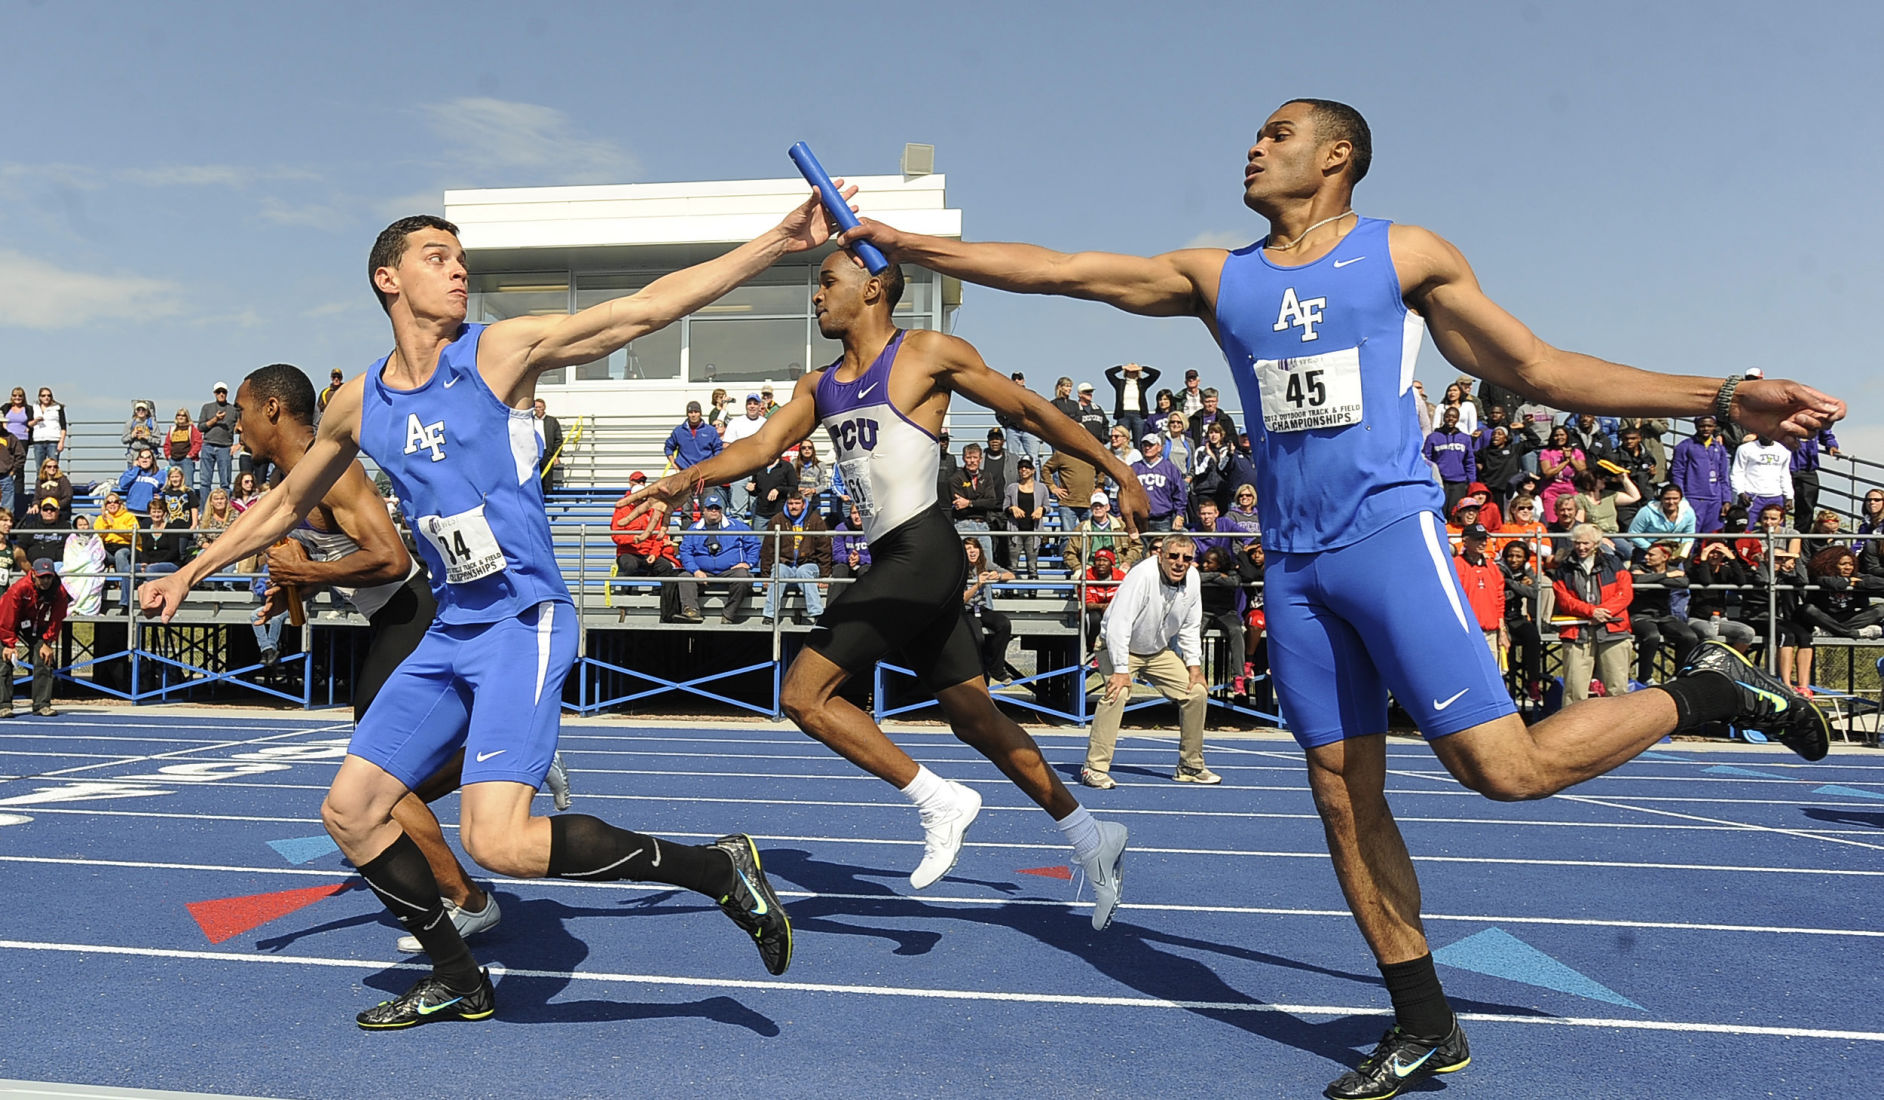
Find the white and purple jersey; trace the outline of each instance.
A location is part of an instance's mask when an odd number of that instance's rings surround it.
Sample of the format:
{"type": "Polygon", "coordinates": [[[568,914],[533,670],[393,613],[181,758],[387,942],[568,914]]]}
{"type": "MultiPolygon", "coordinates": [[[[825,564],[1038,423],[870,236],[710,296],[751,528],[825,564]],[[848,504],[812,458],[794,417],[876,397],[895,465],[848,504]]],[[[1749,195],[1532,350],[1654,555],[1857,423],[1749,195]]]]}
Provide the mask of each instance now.
{"type": "Polygon", "coordinates": [[[891,400],[887,389],[892,366],[906,332],[900,330],[857,379],[845,383],[836,378],[841,358],[824,371],[815,388],[815,400],[821,425],[828,431],[845,487],[863,520],[866,539],[873,542],[936,505],[936,487],[940,462],[940,444],[932,434],[912,422],[891,400]]]}

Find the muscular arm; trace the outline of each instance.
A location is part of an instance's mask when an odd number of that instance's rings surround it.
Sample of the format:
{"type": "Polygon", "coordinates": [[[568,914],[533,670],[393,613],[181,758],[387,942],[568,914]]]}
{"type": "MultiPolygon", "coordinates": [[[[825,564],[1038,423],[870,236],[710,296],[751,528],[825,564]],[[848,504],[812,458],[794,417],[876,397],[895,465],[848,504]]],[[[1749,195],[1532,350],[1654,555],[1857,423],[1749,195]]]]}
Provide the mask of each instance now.
{"type": "Polygon", "coordinates": [[[359,551],[331,562],[318,562],[300,555],[271,554],[269,561],[269,578],[276,583],[298,585],[320,584],[359,587],[391,583],[404,579],[411,569],[410,555],[392,522],[384,501],[358,462],[350,462],[322,502],[332,514],[339,529],[359,544],[359,551]]]}
{"type": "MultiPolygon", "coordinates": [[[[1462,254],[1451,244],[1424,228],[1396,225],[1390,231],[1390,245],[1407,304],[1424,315],[1435,344],[1450,363],[1474,375],[1556,407],[1607,415],[1646,416],[1700,415],[1710,412],[1721,383],[1720,378],[1654,373],[1551,346],[1486,296],[1462,254]]],[[[1845,403],[1801,384],[1780,379],[1743,383],[1733,401],[1734,420],[1750,428],[1794,440],[1821,429],[1845,415],[1845,403]]]]}
{"type": "Polygon", "coordinates": [[[357,428],[360,416],[362,387],[358,378],[345,383],[323,418],[316,439],[288,477],[247,510],[218,539],[181,570],[142,587],[140,595],[146,611],[161,613],[166,620],[173,614],[193,584],[230,564],[273,545],[322,500],[358,453],[357,428]]]}
{"type": "Polygon", "coordinates": [[[914,345],[936,364],[938,381],[947,388],[1010,418],[1020,430],[1049,442],[1056,452],[1063,451],[1104,471],[1120,484],[1120,506],[1134,532],[1148,508],[1145,493],[1130,469],[1083,428],[1051,405],[1046,399],[990,369],[972,345],[956,337],[926,331],[910,333],[904,346],[914,345]]]}
{"type": "Polygon", "coordinates": [[[1063,253],[1027,243],[970,243],[900,231],[870,219],[860,219],[859,227],[842,235],[841,243],[868,238],[897,258],[975,283],[1017,293],[1050,294],[1102,302],[1128,312],[1152,316],[1210,316],[1218,278],[1227,251],[1220,249],[1184,249],[1148,258],[1103,252],[1063,253]]]}
{"type": "Polygon", "coordinates": [[[794,388],[792,399],[765,421],[759,431],[724,446],[718,453],[701,462],[657,480],[638,493],[623,497],[618,505],[629,506],[631,518],[655,507],[663,514],[668,506],[698,485],[719,486],[761,471],[777,456],[807,438],[816,427],[815,392],[822,371],[800,377],[794,388]]]}
{"type": "Polygon", "coordinates": [[[816,247],[828,238],[828,226],[815,194],[765,234],[717,258],[665,275],[635,294],[605,302],[572,315],[557,317],[519,317],[493,324],[481,339],[477,366],[488,384],[506,403],[515,404],[542,371],[597,360],[725,295],[788,253],[816,247]]]}

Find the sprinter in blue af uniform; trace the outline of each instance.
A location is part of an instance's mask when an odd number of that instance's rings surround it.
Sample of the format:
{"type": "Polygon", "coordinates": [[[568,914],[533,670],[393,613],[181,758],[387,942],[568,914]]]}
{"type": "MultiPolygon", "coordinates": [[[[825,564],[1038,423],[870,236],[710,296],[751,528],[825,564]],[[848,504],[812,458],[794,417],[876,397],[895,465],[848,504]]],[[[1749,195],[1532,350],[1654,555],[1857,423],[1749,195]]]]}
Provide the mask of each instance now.
{"type": "Polygon", "coordinates": [[[1453,365],[1556,407],[1634,417],[1718,413],[1772,439],[1808,437],[1844,415],[1843,403],[1796,382],[1663,376],[1553,348],[1486,297],[1459,251],[1428,230],[1357,217],[1350,200],[1372,157],[1367,125],[1353,108],[1326,100],[1292,100],[1267,119],[1244,163],[1244,204],[1269,221],[1269,235],[1242,250],[1186,249],[1147,259],[1106,253],[1063,254],[1027,245],[965,243],[906,234],[868,220],[843,239],[869,238],[891,255],[960,278],[1008,290],[1091,298],[1137,314],[1198,317],[1219,341],[1248,413],[1262,499],[1271,659],[1284,712],[1306,752],[1312,788],[1344,895],[1384,975],[1397,1020],[1372,1054],[1327,1087],[1326,1095],[1347,1100],[1390,1097],[1429,1075],[1463,1069],[1468,1046],[1437,979],[1420,922],[1420,893],[1411,861],[1384,797],[1388,692],[1412,714],[1441,762],[1464,784],[1497,800],[1540,798],[1620,765],[1671,732],[1723,720],[1768,732],[1811,760],[1826,755],[1828,727],[1817,708],[1722,645],[1703,645],[1680,676],[1658,688],[1582,703],[1528,729],[1516,717],[1458,588],[1435,511],[1443,497],[1420,461],[1417,411],[1410,389],[1422,322],[1453,365]]]}
{"type": "Polygon", "coordinates": [[[770,973],[783,973],[791,958],[791,927],[749,837],[735,834],[705,846],[679,845],[620,829],[585,814],[533,817],[530,805],[555,752],[563,679],[575,655],[577,623],[555,560],[536,464],[540,453],[531,418],[536,379],[544,371],[595,360],[725,294],[784,254],[815,247],[828,238],[828,225],[814,196],[767,234],[712,261],[663,277],[638,293],[569,316],[516,318],[490,325],[466,324],[468,272],[455,225],[430,215],[403,219],[381,232],[368,262],[371,283],[395,330],[396,350],[334,396],[306,455],[281,484],[186,569],[140,589],[144,608],[168,620],[199,578],[276,542],[312,509],[362,449],[390,476],[430,573],[438,610],[432,627],[364,714],[322,809],[324,824],[369,885],[430,956],[435,971],[404,994],[358,1015],[364,1029],[402,1028],[443,1019],[484,1019],[495,1012],[494,988],[448,919],[425,857],[393,819],[392,808],[461,748],[464,753],[460,841],[475,861],[500,875],[661,882],[706,893],[754,940],[770,973]]]}

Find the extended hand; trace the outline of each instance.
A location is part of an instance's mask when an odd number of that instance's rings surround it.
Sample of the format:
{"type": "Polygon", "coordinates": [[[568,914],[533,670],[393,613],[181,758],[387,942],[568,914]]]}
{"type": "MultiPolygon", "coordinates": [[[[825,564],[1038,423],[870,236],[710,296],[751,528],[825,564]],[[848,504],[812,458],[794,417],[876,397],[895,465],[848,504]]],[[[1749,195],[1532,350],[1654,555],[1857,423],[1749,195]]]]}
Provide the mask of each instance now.
{"type": "MultiPolygon", "coordinates": [[[[809,199],[785,217],[779,224],[778,229],[787,238],[786,252],[802,251],[818,247],[830,238],[836,227],[823,209],[818,191],[814,188],[809,199]]],[[[858,192],[855,186],[846,186],[842,179],[833,179],[833,183],[838,189],[842,198],[847,202],[858,192]]],[[[857,208],[852,204],[853,212],[857,208]]]]}
{"type": "Polygon", "coordinates": [[[691,480],[684,476],[684,471],[678,471],[646,485],[643,489],[625,494],[615,502],[615,508],[629,507],[630,511],[621,521],[625,524],[644,514],[652,515],[651,531],[662,528],[674,501],[681,499],[689,490],[691,480]]]}
{"type": "Polygon", "coordinates": [[[1831,425],[1846,415],[1846,403],[1804,384],[1784,379],[1744,381],[1736,388],[1732,403],[1732,418],[1748,430],[1790,445],[1831,425]]]}
{"type": "Polygon", "coordinates": [[[1135,478],[1120,483],[1117,512],[1124,521],[1127,531],[1134,535],[1142,534],[1147,528],[1149,509],[1148,498],[1142,485],[1135,478]]]}
{"type": "Polygon", "coordinates": [[[844,232],[837,237],[837,244],[847,248],[857,240],[866,240],[874,244],[893,262],[902,247],[902,234],[892,227],[869,218],[860,218],[858,227],[844,232]]]}
{"type": "Polygon", "coordinates": [[[138,593],[139,604],[144,614],[160,618],[162,622],[168,623],[187,597],[190,587],[183,582],[181,574],[171,573],[153,581],[149,581],[139,586],[138,593]]]}

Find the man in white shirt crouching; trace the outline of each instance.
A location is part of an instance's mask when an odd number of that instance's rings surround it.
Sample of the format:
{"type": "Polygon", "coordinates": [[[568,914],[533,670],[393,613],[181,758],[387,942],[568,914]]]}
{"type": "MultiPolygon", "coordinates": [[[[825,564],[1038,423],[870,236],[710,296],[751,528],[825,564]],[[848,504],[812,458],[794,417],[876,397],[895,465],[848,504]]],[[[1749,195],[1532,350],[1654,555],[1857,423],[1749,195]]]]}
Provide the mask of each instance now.
{"type": "Polygon", "coordinates": [[[1130,569],[1101,621],[1097,667],[1105,680],[1080,781],[1089,788],[1110,789],[1117,786],[1109,773],[1122,716],[1132,694],[1132,678],[1142,676],[1180,707],[1179,764],[1172,778],[1178,782],[1217,784],[1222,779],[1205,766],[1202,748],[1207,689],[1202,667],[1200,586],[1193,568],[1196,552],[1194,540],[1186,534],[1165,535],[1158,552],[1130,569]]]}

